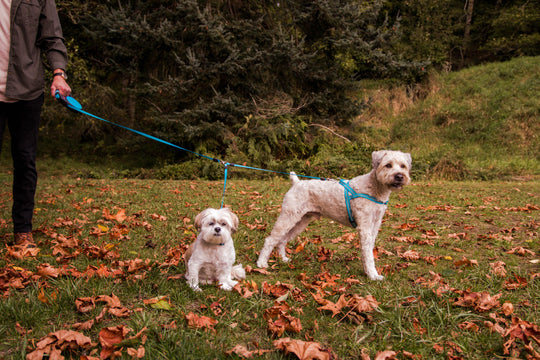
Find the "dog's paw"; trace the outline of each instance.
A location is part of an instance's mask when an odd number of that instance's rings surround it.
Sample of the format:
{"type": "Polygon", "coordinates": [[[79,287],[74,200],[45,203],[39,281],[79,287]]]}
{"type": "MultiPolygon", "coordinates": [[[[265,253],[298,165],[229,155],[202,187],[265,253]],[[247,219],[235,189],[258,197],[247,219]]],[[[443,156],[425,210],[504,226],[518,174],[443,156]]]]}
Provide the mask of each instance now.
{"type": "Polygon", "coordinates": [[[367,277],[371,280],[376,281],[380,281],[384,280],[385,277],[381,275],[377,274],[372,274],[367,277]]]}
{"type": "Polygon", "coordinates": [[[197,285],[190,285],[191,289],[194,291],[198,292],[202,292],[202,289],[197,285]]]}
{"type": "Polygon", "coordinates": [[[290,258],[284,255],[281,256],[282,261],[286,263],[290,261],[290,258]]]}
{"type": "Polygon", "coordinates": [[[257,267],[260,268],[267,268],[268,266],[268,265],[267,261],[266,261],[259,259],[257,262],[257,267]]]}
{"type": "Polygon", "coordinates": [[[227,291],[231,291],[238,282],[233,280],[229,282],[221,284],[220,288],[223,290],[227,291]]]}

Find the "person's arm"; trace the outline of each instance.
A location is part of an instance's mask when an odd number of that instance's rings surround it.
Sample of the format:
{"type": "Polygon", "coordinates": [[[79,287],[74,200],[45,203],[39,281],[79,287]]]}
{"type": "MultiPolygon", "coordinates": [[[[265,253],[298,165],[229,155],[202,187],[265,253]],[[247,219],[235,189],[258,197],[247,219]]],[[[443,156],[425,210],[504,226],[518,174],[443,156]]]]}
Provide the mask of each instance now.
{"type": "Polygon", "coordinates": [[[37,40],[37,44],[42,50],[46,56],[48,64],[53,70],[53,80],[51,86],[51,94],[54,98],[57,89],[63,97],[71,94],[71,89],[67,83],[67,76],[54,75],[55,74],[65,74],[66,65],[68,60],[67,53],[60,22],[54,0],[45,0],[42,9],[40,19],[40,35],[37,40]]]}

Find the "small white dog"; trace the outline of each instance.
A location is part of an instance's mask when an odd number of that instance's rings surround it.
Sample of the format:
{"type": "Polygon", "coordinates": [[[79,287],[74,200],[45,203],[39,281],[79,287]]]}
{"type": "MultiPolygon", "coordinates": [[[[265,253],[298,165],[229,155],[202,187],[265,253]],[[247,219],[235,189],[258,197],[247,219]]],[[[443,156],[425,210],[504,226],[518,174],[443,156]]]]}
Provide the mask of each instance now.
{"type": "Polygon", "coordinates": [[[196,291],[201,291],[199,283],[206,284],[218,282],[221,289],[231,291],[238,282],[232,279],[245,279],[245,272],[241,264],[234,266],[235,258],[235,252],[232,235],[237,229],[239,222],[238,217],[228,208],[217,209],[209,208],[198,214],[195,219],[195,226],[199,232],[197,239],[188,249],[184,255],[184,259],[187,271],[185,276],[188,283],[191,288],[196,291]]]}
{"type": "Polygon", "coordinates": [[[257,266],[263,268],[268,267],[268,260],[275,247],[284,262],[289,260],[286,254],[286,244],[304,231],[310,222],[323,216],[343,224],[357,229],[359,235],[361,248],[361,256],[364,270],[370,280],[383,280],[383,276],[379,275],[375,267],[373,251],[377,235],[392,191],[400,190],[404,186],[410,183],[411,155],[397,151],[382,151],[372,152],[372,171],[367,174],[353,178],[350,182],[331,180],[314,180],[300,181],[295,174],[291,173],[292,186],[286,194],[283,201],[281,213],[277,220],[271,233],[266,239],[257,262],[257,266]]]}

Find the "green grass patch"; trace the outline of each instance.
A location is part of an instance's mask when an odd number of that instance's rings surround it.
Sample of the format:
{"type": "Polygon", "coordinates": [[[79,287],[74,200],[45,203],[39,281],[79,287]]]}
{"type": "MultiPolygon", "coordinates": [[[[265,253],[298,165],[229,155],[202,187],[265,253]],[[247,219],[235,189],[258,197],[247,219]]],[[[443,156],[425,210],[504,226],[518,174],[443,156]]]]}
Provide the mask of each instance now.
{"type": "MultiPolygon", "coordinates": [[[[276,348],[274,340],[288,338],[319,343],[321,350],[343,359],[356,359],[367,353],[372,359],[381,351],[395,351],[398,358],[446,359],[451,356],[467,359],[488,359],[511,356],[524,357],[540,350],[531,338],[520,340],[504,334],[516,320],[538,328],[540,299],[538,215],[540,181],[536,179],[510,182],[417,182],[392,197],[377,243],[377,267],[387,278],[381,282],[368,281],[362,270],[359,245],[352,230],[324,219],[314,223],[289,245],[291,261],[286,265],[272,256],[267,275],[253,270],[235,292],[225,292],[212,285],[203,286],[203,293],[194,293],[181,276],[185,271],[181,256],[196,236],[193,221],[196,214],[207,207],[220,207],[222,181],[96,179],[47,173],[40,178],[35,215],[35,237],[38,254],[17,258],[14,248],[3,247],[0,251],[0,358],[23,359],[49,334],[63,330],[72,330],[89,338],[92,343],[62,353],[70,358],[99,357],[105,346],[99,342],[104,328],[131,329],[115,349],[123,359],[143,348],[148,359],[224,358],[238,344],[266,359],[292,358],[276,348]],[[280,296],[288,306],[284,319],[296,319],[302,328],[292,325],[279,334],[273,331],[265,315],[280,296]],[[371,310],[351,309],[352,299],[364,300],[371,296],[379,304],[371,310]],[[337,305],[342,297],[350,304],[333,312],[319,309],[321,299],[337,305]],[[84,298],[93,298],[94,304],[84,313],[77,304],[84,298]],[[192,326],[188,320],[194,313],[204,325],[192,326]],[[285,292],[272,292],[279,283],[286,284],[285,292]],[[114,296],[119,299],[116,307],[104,300],[114,296]],[[483,294],[485,302],[473,299],[476,294],[483,294]],[[513,312],[508,312],[505,302],[513,305],[513,312]]],[[[242,221],[235,238],[238,263],[255,268],[256,256],[276,219],[289,182],[282,177],[269,176],[263,180],[230,180],[225,200],[242,221]]],[[[11,238],[11,175],[0,175],[1,236],[5,241],[11,238]]]]}
{"type": "Polygon", "coordinates": [[[357,124],[364,132],[366,141],[381,148],[386,147],[409,151],[413,154],[415,172],[420,178],[452,180],[474,179],[487,180],[510,179],[515,176],[536,175],[540,174],[540,142],[537,137],[540,132],[540,101],[537,95],[540,90],[540,57],[524,57],[501,63],[493,63],[469,68],[458,72],[433,74],[425,84],[412,87],[374,87],[368,83],[360,97],[370,105],[366,113],[357,119],[357,124]]]}

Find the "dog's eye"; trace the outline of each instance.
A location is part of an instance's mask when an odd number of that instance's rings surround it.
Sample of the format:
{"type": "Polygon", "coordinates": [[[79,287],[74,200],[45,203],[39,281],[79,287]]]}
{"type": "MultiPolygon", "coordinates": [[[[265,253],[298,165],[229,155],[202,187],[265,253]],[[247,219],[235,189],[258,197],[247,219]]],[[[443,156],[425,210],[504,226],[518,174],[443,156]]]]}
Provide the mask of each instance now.
{"type": "Polygon", "coordinates": [[[406,165],[402,164],[401,167],[403,169],[407,168],[406,167],[406,165]]]}
{"type": "Polygon", "coordinates": [[[226,225],[227,227],[227,223],[226,222],[222,222],[221,225],[225,227],[226,225]]]}
{"type": "Polygon", "coordinates": [[[387,163],[389,164],[386,164],[386,168],[392,168],[392,164],[391,163],[387,163]]]}
{"type": "Polygon", "coordinates": [[[214,222],[211,222],[207,225],[212,226],[214,225],[214,222]]]}

